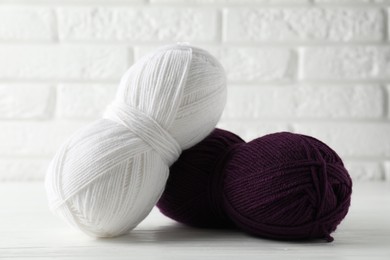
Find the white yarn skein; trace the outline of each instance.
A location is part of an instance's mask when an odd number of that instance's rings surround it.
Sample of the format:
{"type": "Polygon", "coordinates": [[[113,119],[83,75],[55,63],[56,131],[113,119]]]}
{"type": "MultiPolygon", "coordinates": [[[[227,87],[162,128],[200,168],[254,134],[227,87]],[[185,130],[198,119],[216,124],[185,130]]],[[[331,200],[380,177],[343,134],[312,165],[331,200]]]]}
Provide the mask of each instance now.
{"type": "Polygon", "coordinates": [[[206,51],[186,45],[174,45],[161,48],[140,60],[125,73],[121,80],[115,101],[108,108],[103,118],[76,132],[58,151],[50,164],[46,177],[45,184],[50,208],[57,215],[73,226],[94,237],[112,237],[127,233],[146,217],[162,194],[169,172],[169,166],[178,158],[181,151],[194,145],[203,139],[213,130],[221,115],[226,101],[226,80],[224,70],[217,60],[206,51]]]}

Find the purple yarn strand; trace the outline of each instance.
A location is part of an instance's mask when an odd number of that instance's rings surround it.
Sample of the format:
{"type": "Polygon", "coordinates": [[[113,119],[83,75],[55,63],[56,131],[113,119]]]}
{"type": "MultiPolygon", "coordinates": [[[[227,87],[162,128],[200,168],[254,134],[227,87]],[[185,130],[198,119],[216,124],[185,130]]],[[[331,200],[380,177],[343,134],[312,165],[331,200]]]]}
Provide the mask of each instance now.
{"type": "Polygon", "coordinates": [[[184,152],[170,170],[170,176],[164,193],[157,205],[166,216],[185,224],[199,227],[230,228],[234,224],[245,232],[262,237],[287,240],[322,238],[329,242],[333,241],[332,233],[347,214],[350,205],[352,189],[352,181],[339,156],[328,146],[315,138],[303,135],[284,132],[267,135],[246,143],[239,137],[227,131],[217,129],[200,143],[184,152]]]}

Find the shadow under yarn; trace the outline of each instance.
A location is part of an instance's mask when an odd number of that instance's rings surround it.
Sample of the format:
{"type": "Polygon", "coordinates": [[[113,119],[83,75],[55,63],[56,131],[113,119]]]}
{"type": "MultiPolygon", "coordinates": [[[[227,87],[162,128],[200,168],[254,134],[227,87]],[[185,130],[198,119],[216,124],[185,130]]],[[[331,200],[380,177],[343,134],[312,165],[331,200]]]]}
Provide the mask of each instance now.
{"type": "MultiPolygon", "coordinates": [[[[113,238],[96,238],[95,242],[105,244],[126,244],[130,245],[137,244],[145,244],[158,243],[159,245],[178,244],[187,244],[191,245],[193,242],[202,241],[212,241],[217,244],[220,242],[224,244],[228,241],[242,241],[244,238],[248,240],[248,236],[244,235],[238,228],[229,228],[225,229],[217,228],[201,228],[191,227],[178,223],[177,224],[158,227],[158,229],[148,230],[135,230],[125,235],[113,238]]],[[[323,243],[323,239],[315,239],[285,240],[281,241],[277,241],[290,245],[294,244],[323,243]]],[[[267,238],[262,241],[262,243],[275,241],[277,239],[271,239],[267,238]]],[[[254,242],[258,241],[259,237],[252,235],[253,241],[254,242]]]]}
{"type": "Polygon", "coordinates": [[[207,227],[230,227],[233,223],[250,234],[268,238],[284,240],[294,240],[324,238],[328,241],[334,240],[330,235],[348,212],[352,188],[352,181],[340,158],[330,147],[313,137],[285,132],[268,135],[246,143],[237,136],[227,131],[217,129],[200,143],[192,148],[185,151],[175,164],[170,169],[170,176],[163,195],[158,203],[161,212],[171,218],[187,225],[207,227]]]}
{"type": "Polygon", "coordinates": [[[168,225],[158,227],[158,229],[148,230],[137,229],[125,235],[109,239],[105,238],[99,238],[96,240],[100,243],[116,243],[132,244],[136,243],[141,244],[147,244],[157,242],[160,244],[179,243],[188,243],[188,242],[209,240],[216,241],[226,241],[226,239],[229,239],[242,237],[242,233],[238,229],[234,228],[230,229],[221,229],[217,228],[215,229],[193,228],[177,223],[178,224],[168,225]]]}

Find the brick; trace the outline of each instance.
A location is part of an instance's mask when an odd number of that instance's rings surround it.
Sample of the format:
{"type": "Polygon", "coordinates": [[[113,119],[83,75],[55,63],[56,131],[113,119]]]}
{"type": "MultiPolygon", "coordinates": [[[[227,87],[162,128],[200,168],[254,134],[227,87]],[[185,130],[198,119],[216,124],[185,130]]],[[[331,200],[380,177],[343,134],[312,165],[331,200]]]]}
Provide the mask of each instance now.
{"type": "Polygon", "coordinates": [[[293,92],[294,111],[299,118],[340,118],[381,118],[384,114],[385,93],[381,87],[376,85],[345,85],[333,86],[324,85],[320,86],[313,86],[297,87],[293,92]]]}
{"type": "Polygon", "coordinates": [[[277,86],[267,87],[235,86],[229,88],[227,104],[223,116],[225,118],[244,119],[271,118],[356,118],[381,118],[384,113],[384,92],[380,86],[371,85],[343,86],[309,86],[277,86]]]}
{"type": "Polygon", "coordinates": [[[342,79],[351,80],[360,80],[385,79],[390,78],[390,59],[388,58],[390,55],[390,48],[386,47],[362,46],[358,46],[354,47],[309,47],[303,48],[302,57],[302,70],[300,73],[303,79],[327,79],[338,80],[342,79]]]}
{"type": "Polygon", "coordinates": [[[353,4],[362,3],[366,4],[367,3],[371,3],[375,1],[373,0],[315,0],[316,3],[325,4],[353,4]]]}
{"type": "Polygon", "coordinates": [[[383,172],[381,165],[379,162],[367,161],[344,161],[346,167],[353,181],[381,181],[384,179],[383,172]]]}
{"type": "Polygon", "coordinates": [[[287,81],[295,77],[296,56],[290,49],[267,48],[224,48],[212,51],[221,62],[225,69],[229,80],[234,82],[279,81],[287,81]]]}
{"type": "Polygon", "coordinates": [[[0,48],[0,79],[61,79],[70,80],[77,79],[94,80],[111,79],[118,80],[128,65],[128,53],[126,48],[118,46],[89,46],[45,45],[13,46],[7,45],[0,48]]]}
{"type": "MultiPolygon", "coordinates": [[[[208,51],[220,61],[226,72],[229,81],[234,82],[246,83],[257,82],[285,82],[295,78],[296,73],[295,69],[297,61],[294,51],[284,48],[267,48],[239,47],[221,47],[219,48],[201,45],[200,47],[208,51]]],[[[147,54],[155,49],[155,47],[151,47],[135,46],[135,56],[136,60],[147,54]]]]}
{"type": "Polygon", "coordinates": [[[151,3],[159,3],[157,4],[164,3],[186,4],[190,3],[195,4],[258,4],[279,4],[283,3],[294,4],[299,4],[308,3],[311,1],[309,0],[150,0],[151,3]]]}
{"type": "Polygon", "coordinates": [[[261,87],[240,86],[230,87],[229,86],[227,103],[222,118],[243,119],[272,118],[277,117],[281,118],[285,117],[289,117],[293,115],[294,103],[292,99],[293,92],[290,87],[261,87]]]}
{"type": "Polygon", "coordinates": [[[29,158],[0,158],[0,182],[7,181],[7,182],[12,181],[39,181],[43,180],[47,169],[49,164],[49,159],[29,158]]]}
{"type": "Polygon", "coordinates": [[[360,41],[381,41],[384,37],[384,20],[383,13],[378,9],[367,8],[363,9],[341,8],[323,8],[317,7],[315,8],[231,8],[226,10],[225,15],[225,40],[229,42],[265,42],[274,41],[278,42],[293,41],[343,42],[360,41]]]}
{"type": "Polygon", "coordinates": [[[99,118],[108,104],[113,100],[118,86],[114,85],[92,84],[94,85],[80,84],[62,84],[58,87],[57,96],[58,101],[57,106],[58,116],[62,118],[99,118]]]}
{"type": "Polygon", "coordinates": [[[386,123],[368,123],[353,122],[347,123],[342,122],[338,123],[297,123],[292,126],[295,132],[307,134],[317,138],[325,142],[342,156],[349,158],[367,158],[390,157],[390,124],[386,123]]]}
{"type": "MultiPolygon", "coordinates": [[[[125,3],[133,4],[146,3],[150,0],[113,0],[109,1],[105,0],[60,0],[58,1],[62,3],[61,4],[65,3],[66,4],[75,4],[73,3],[80,4],[78,3],[87,4],[95,4],[95,5],[99,3],[107,4],[116,3],[120,3],[127,4],[125,3]]],[[[18,0],[22,2],[25,0],[18,0]]],[[[49,2],[53,0],[48,0],[49,2]]],[[[17,0],[13,0],[13,1],[17,1],[17,0]]],[[[42,2],[42,0],[40,1],[42,2]]],[[[46,0],[43,0],[44,1],[46,0]]]]}
{"type": "Polygon", "coordinates": [[[58,9],[58,18],[59,38],[64,41],[81,40],[127,41],[142,42],[165,41],[169,42],[176,41],[191,41],[208,42],[216,40],[218,34],[217,30],[218,18],[217,11],[213,10],[203,10],[187,8],[171,8],[167,7],[153,8],[138,8],[130,7],[114,8],[108,7],[102,8],[80,7],[67,7],[58,9]]]}
{"type": "Polygon", "coordinates": [[[0,119],[38,119],[49,118],[52,114],[54,99],[54,92],[52,87],[48,85],[30,84],[0,84],[0,119]]]}
{"type": "Polygon", "coordinates": [[[246,141],[250,141],[254,139],[270,133],[285,131],[291,131],[291,130],[287,123],[283,122],[263,122],[265,121],[257,122],[253,121],[233,120],[226,120],[222,119],[218,124],[217,127],[223,129],[230,131],[238,135],[246,141]]]}
{"type": "Polygon", "coordinates": [[[43,121],[39,122],[17,121],[0,122],[0,156],[5,156],[10,157],[14,156],[35,157],[39,157],[52,156],[62,143],[74,133],[79,128],[87,124],[87,122],[55,122],[57,121],[49,122],[43,121]]]}
{"type": "MultiPolygon", "coordinates": [[[[89,4],[93,5],[102,4],[110,4],[114,3],[115,4],[119,3],[124,4],[135,4],[146,3],[150,0],[100,0],[54,0],[56,1],[50,0],[37,0],[33,3],[40,4],[48,4],[55,3],[59,5],[81,4],[85,5],[89,5],[89,4]]],[[[26,3],[26,1],[24,0],[12,0],[12,2],[17,3],[26,3]]]]}
{"type": "Polygon", "coordinates": [[[390,182],[390,161],[386,161],[384,164],[385,171],[385,175],[384,177],[387,182],[390,182]]]}
{"type": "Polygon", "coordinates": [[[387,87],[387,115],[390,119],[390,85],[388,86],[387,87]]]}
{"type": "Polygon", "coordinates": [[[158,45],[148,46],[140,45],[142,46],[136,46],[132,49],[134,49],[134,60],[137,61],[141,59],[144,56],[151,52],[157,48],[158,48],[158,45]]]}
{"type": "Polygon", "coordinates": [[[8,7],[2,6],[0,9],[0,40],[50,40],[54,38],[54,30],[52,29],[53,19],[53,14],[51,10],[47,8],[23,7],[8,7]]]}

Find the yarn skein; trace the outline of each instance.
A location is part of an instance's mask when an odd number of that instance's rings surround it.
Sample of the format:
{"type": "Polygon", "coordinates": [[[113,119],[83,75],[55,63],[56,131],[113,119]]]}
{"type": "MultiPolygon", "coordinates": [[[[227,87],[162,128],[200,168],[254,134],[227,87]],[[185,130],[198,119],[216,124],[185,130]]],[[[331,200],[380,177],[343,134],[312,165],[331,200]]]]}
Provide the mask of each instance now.
{"type": "Polygon", "coordinates": [[[115,100],[107,109],[103,118],[80,130],[62,145],[49,166],[45,181],[46,190],[50,209],[69,224],[94,237],[112,237],[127,233],[146,217],[158,200],[164,188],[171,164],[178,158],[182,150],[192,146],[206,137],[214,128],[220,117],[226,101],[226,78],[223,68],[217,60],[204,50],[186,45],[179,44],[161,48],[146,56],[130,68],[121,79],[115,100]]]}
{"type": "Polygon", "coordinates": [[[352,181],[339,156],[330,147],[313,137],[285,132],[270,134],[246,143],[234,134],[217,128],[204,140],[183,153],[170,169],[170,175],[164,192],[157,205],[162,213],[179,222],[196,227],[231,227],[232,223],[248,233],[267,238],[289,240],[323,238],[329,241],[334,240],[330,235],[346,215],[350,204],[352,188],[352,181]]]}

